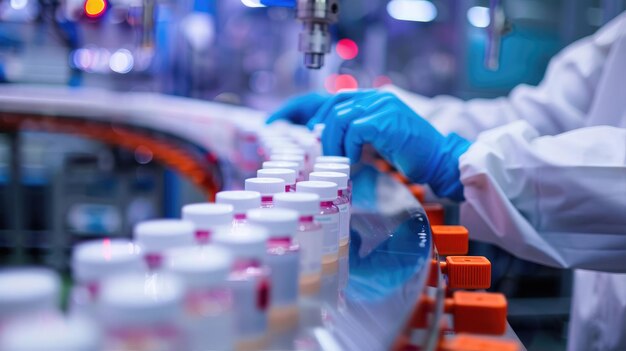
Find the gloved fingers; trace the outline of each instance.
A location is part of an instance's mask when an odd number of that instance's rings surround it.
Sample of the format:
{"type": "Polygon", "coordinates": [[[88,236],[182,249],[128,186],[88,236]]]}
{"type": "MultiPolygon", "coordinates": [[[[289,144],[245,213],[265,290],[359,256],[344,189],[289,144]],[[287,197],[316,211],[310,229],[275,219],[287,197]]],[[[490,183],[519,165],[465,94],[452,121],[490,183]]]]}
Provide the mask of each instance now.
{"type": "Polygon", "coordinates": [[[346,132],[344,145],[346,152],[346,156],[350,158],[351,162],[355,163],[359,161],[361,157],[362,149],[363,144],[370,143],[378,137],[378,129],[375,121],[383,114],[379,112],[373,115],[366,116],[358,119],[351,123],[346,132]]]}
{"type": "Polygon", "coordinates": [[[354,91],[339,93],[333,96],[324,103],[317,111],[307,124],[307,127],[312,130],[315,124],[322,123],[326,123],[325,121],[328,114],[335,106],[344,102],[350,101],[357,98],[360,98],[372,95],[377,92],[374,90],[366,90],[362,91],[354,91]]]}
{"type": "Polygon", "coordinates": [[[322,143],[325,154],[332,155],[346,155],[345,140],[345,133],[351,123],[357,119],[367,115],[373,114],[382,109],[385,109],[387,105],[394,100],[389,94],[378,94],[375,96],[370,96],[345,102],[336,106],[331,113],[327,114],[326,125],[322,137],[322,143]]]}
{"type": "Polygon", "coordinates": [[[306,124],[316,110],[317,111],[330,97],[331,95],[315,93],[310,93],[296,97],[295,97],[290,100],[275,112],[266,120],[266,124],[272,123],[278,120],[284,120],[299,124],[306,124]]]}

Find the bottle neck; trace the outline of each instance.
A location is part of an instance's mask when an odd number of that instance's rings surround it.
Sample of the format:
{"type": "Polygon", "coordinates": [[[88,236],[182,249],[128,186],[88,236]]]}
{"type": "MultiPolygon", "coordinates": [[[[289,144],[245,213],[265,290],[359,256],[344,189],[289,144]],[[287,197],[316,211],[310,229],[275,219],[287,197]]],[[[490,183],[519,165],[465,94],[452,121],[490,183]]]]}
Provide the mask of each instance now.
{"type": "Polygon", "coordinates": [[[264,203],[272,203],[273,201],[273,195],[265,195],[261,197],[261,202],[264,203]]]}
{"type": "Polygon", "coordinates": [[[287,236],[272,237],[268,239],[268,244],[270,245],[274,245],[278,244],[279,245],[291,245],[292,241],[292,239],[291,237],[286,235],[287,236]]]}
{"type": "Polygon", "coordinates": [[[237,220],[245,220],[246,218],[246,214],[244,213],[237,213],[239,214],[234,214],[234,219],[237,220]]]}
{"type": "Polygon", "coordinates": [[[161,253],[146,253],[144,257],[144,259],[147,265],[150,270],[154,270],[160,268],[163,262],[163,257],[161,253]]]}
{"type": "Polygon", "coordinates": [[[234,270],[241,270],[249,268],[256,268],[261,267],[262,264],[260,260],[256,258],[251,258],[249,257],[245,258],[236,258],[232,268],[234,270]]]}
{"type": "Polygon", "coordinates": [[[346,195],[347,195],[347,188],[343,189],[339,189],[338,192],[338,197],[340,197],[346,195]]]}
{"type": "Polygon", "coordinates": [[[207,229],[208,230],[200,230],[200,229],[195,231],[195,238],[197,243],[200,244],[207,244],[210,240],[212,235],[212,231],[207,229]]]}
{"type": "Polygon", "coordinates": [[[321,201],[320,203],[320,207],[332,207],[333,205],[333,201],[321,201]]]}
{"type": "Polygon", "coordinates": [[[296,187],[295,184],[287,184],[289,185],[285,185],[285,192],[294,192],[296,191],[296,187]]]}
{"type": "Polygon", "coordinates": [[[299,218],[299,222],[304,223],[312,223],[314,220],[314,216],[310,215],[311,216],[302,216],[299,218]]]}

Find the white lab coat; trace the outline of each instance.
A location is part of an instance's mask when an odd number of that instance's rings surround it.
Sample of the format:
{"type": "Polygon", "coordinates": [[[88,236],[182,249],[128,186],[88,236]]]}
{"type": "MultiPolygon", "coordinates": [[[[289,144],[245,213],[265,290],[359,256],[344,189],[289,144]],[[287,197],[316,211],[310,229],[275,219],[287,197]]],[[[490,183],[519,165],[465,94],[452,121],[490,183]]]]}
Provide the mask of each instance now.
{"type": "Polygon", "coordinates": [[[568,347],[569,351],[614,350],[626,351],[626,273],[626,256],[626,12],[591,36],[570,45],[553,59],[541,84],[537,87],[519,86],[507,97],[490,100],[474,100],[465,102],[449,97],[426,98],[414,95],[393,87],[388,88],[445,133],[455,132],[475,142],[460,159],[460,169],[466,200],[461,207],[461,222],[468,227],[473,238],[496,244],[521,258],[556,267],[576,268],[568,347]]]}

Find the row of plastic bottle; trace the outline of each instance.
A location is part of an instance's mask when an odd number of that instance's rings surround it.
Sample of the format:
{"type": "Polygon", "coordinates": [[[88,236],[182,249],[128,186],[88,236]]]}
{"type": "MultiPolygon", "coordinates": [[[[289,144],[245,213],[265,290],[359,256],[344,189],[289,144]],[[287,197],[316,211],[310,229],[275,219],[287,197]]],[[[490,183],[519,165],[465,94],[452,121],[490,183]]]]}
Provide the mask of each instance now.
{"type": "Polygon", "coordinates": [[[245,190],[219,192],[214,203],[190,204],[182,208],[182,219],[149,220],[134,227],[133,240],[108,239],[83,242],[74,247],[72,258],[73,286],[70,293],[69,314],[64,316],[58,308],[60,284],[57,274],[45,269],[16,269],[0,272],[0,351],[51,350],[208,350],[261,349],[266,345],[269,332],[298,324],[298,299],[303,296],[317,294],[323,273],[337,271],[339,252],[348,253],[351,196],[349,161],[345,158],[319,156],[310,163],[311,154],[301,153],[286,140],[279,144],[274,137],[273,145],[283,144],[282,150],[267,143],[261,149],[267,160],[255,177],[245,180],[245,190]],[[313,164],[307,182],[307,163],[313,164]]]}

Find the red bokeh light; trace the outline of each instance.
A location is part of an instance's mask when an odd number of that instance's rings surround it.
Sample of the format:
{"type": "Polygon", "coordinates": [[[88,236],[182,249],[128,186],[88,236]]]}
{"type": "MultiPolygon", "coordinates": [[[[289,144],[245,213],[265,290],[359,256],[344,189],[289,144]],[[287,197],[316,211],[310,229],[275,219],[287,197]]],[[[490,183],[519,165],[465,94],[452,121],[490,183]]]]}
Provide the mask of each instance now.
{"type": "Polygon", "coordinates": [[[336,49],[337,53],[342,59],[347,60],[351,60],[355,58],[358,54],[359,48],[355,41],[348,39],[342,39],[337,42],[336,49]]]}
{"type": "Polygon", "coordinates": [[[349,74],[343,74],[339,75],[333,74],[326,78],[324,86],[329,93],[336,93],[340,91],[347,90],[354,90],[358,88],[358,83],[357,79],[353,76],[349,74]]]}

